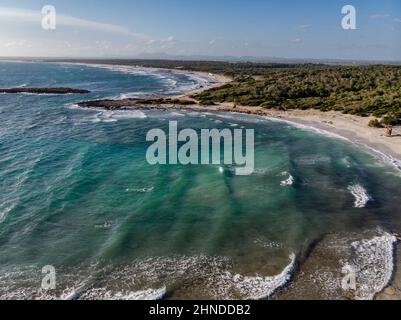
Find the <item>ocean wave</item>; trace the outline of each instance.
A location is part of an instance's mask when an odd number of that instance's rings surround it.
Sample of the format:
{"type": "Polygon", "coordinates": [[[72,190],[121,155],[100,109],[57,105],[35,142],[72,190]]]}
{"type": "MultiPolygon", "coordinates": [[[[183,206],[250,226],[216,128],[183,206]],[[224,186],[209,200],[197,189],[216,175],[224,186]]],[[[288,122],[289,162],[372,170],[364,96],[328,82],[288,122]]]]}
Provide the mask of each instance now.
{"type": "Polygon", "coordinates": [[[116,300],[125,301],[123,300],[132,301],[149,301],[160,300],[164,298],[167,292],[166,287],[158,289],[149,289],[136,291],[120,292],[114,292],[106,288],[102,288],[90,289],[80,294],[75,291],[66,294],[63,298],[63,300],[73,300],[77,298],[84,300],[102,300],[111,301],[116,300]]]}
{"type": "Polygon", "coordinates": [[[259,238],[254,240],[254,244],[258,245],[264,248],[275,249],[282,249],[285,247],[283,243],[274,241],[270,241],[259,238]]]}
{"type": "Polygon", "coordinates": [[[142,188],[132,189],[128,188],[127,187],[126,192],[141,193],[149,193],[154,191],[154,187],[150,187],[146,188],[142,188]]]}
{"type": "Polygon", "coordinates": [[[284,172],[280,175],[284,176],[288,176],[289,177],[285,180],[281,181],[280,185],[283,187],[291,186],[293,185],[295,180],[293,176],[289,173],[288,172],[284,172]]]}
{"type": "Polygon", "coordinates": [[[377,159],[381,160],[382,162],[390,164],[399,170],[401,170],[401,160],[397,159],[390,155],[382,152],[382,151],[376,149],[365,144],[359,143],[359,145],[360,145],[371,152],[373,155],[377,157],[377,159]]]}
{"type": "Polygon", "coordinates": [[[5,208],[0,211],[0,223],[2,223],[6,218],[9,213],[14,209],[15,205],[10,205],[12,206],[9,206],[5,208]]]}
{"type": "Polygon", "coordinates": [[[284,269],[281,273],[275,276],[267,277],[258,276],[252,277],[248,276],[244,276],[237,274],[235,275],[228,273],[220,277],[220,287],[226,286],[232,288],[241,295],[242,299],[253,300],[257,300],[266,299],[270,297],[279,289],[288,283],[290,280],[294,271],[296,262],[296,257],[294,253],[289,257],[291,261],[284,269]]]}
{"type": "Polygon", "coordinates": [[[143,92],[137,91],[139,92],[135,92],[123,93],[119,94],[115,99],[132,99],[141,98],[145,97],[149,95],[149,93],[143,92]]]}
{"type": "Polygon", "coordinates": [[[0,280],[3,284],[0,288],[0,299],[58,299],[81,300],[135,300],[163,299],[168,289],[173,298],[178,299],[189,296],[220,300],[235,299],[261,299],[269,297],[290,280],[295,266],[295,255],[291,255],[289,264],[278,274],[274,276],[244,276],[233,271],[234,265],[232,259],[226,257],[194,256],[159,257],[137,260],[127,265],[99,267],[99,265],[61,270],[57,268],[57,290],[48,293],[44,292],[37,287],[41,269],[35,266],[27,270],[14,268],[9,272],[5,271],[0,274],[0,280]],[[145,283],[147,288],[142,288],[145,283]]]}
{"type": "Polygon", "coordinates": [[[347,138],[335,133],[327,131],[327,130],[317,128],[313,126],[301,124],[293,121],[267,116],[261,116],[264,118],[269,120],[273,122],[278,122],[285,123],[293,127],[295,127],[299,129],[307,131],[311,131],[325,136],[335,138],[340,140],[349,141],[351,140],[347,138]]]}
{"type": "Polygon", "coordinates": [[[397,241],[395,237],[389,234],[385,234],[369,240],[355,241],[357,242],[352,243],[353,257],[344,265],[352,268],[350,269],[355,273],[357,281],[357,289],[355,293],[356,300],[373,300],[376,294],[384,290],[391,280],[394,268],[394,247],[397,241]]]}
{"type": "Polygon", "coordinates": [[[134,66],[115,65],[99,64],[95,64],[73,63],[76,65],[83,65],[87,67],[100,68],[115,72],[137,76],[149,76],[160,80],[165,86],[166,90],[165,94],[178,94],[195,91],[220,81],[211,75],[207,76],[192,72],[186,71],[172,70],[134,66]],[[189,83],[182,83],[175,79],[177,75],[185,76],[189,81],[189,83]]]}
{"type": "Polygon", "coordinates": [[[353,140],[335,133],[333,133],[323,129],[320,129],[310,125],[304,125],[290,120],[280,119],[273,117],[267,116],[263,116],[263,118],[267,119],[274,122],[279,122],[286,123],[294,127],[308,131],[312,131],[321,135],[349,142],[361,147],[369,151],[373,155],[383,162],[391,165],[395,167],[399,170],[401,170],[401,160],[397,159],[390,155],[374,148],[366,144],[359,141],[355,141],[353,140]]]}
{"type": "Polygon", "coordinates": [[[99,224],[95,225],[95,228],[98,229],[109,229],[113,227],[113,223],[111,221],[107,221],[102,224],[99,224]]]}
{"type": "MultiPolygon", "coordinates": [[[[146,119],[147,115],[143,111],[137,110],[133,110],[111,111],[105,111],[101,109],[93,109],[89,110],[84,111],[90,111],[91,116],[81,117],[73,122],[77,125],[82,125],[88,123],[108,123],[117,122],[121,120],[132,119],[146,119]]],[[[84,109],[71,104],[68,108],[75,109],[84,109]]]]}
{"type": "Polygon", "coordinates": [[[170,112],[169,115],[175,117],[185,117],[185,114],[177,112],[170,112]]]}
{"type": "Polygon", "coordinates": [[[357,208],[365,208],[368,203],[368,202],[372,200],[372,198],[368,193],[366,189],[361,185],[360,184],[356,184],[348,187],[348,189],[354,197],[355,198],[354,207],[357,208]]]}
{"type": "Polygon", "coordinates": [[[275,298],[280,299],[303,299],[314,300],[318,299],[331,300],[371,300],[386,287],[389,285],[394,271],[395,248],[396,238],[383,230],[378,229],[374,230],[366,230],[355,233],[332,233],[328,234],[312,246],[311,250],[308,254],[306,260],[302,262],[297,273],[284,291],[279,292],[275,298]]]}
{"type": "Polygon", "coordinates": [[[272,168],[255,168],[253,172],[253,175],[264,175],[271,174],[273,170],[272,168]]]}

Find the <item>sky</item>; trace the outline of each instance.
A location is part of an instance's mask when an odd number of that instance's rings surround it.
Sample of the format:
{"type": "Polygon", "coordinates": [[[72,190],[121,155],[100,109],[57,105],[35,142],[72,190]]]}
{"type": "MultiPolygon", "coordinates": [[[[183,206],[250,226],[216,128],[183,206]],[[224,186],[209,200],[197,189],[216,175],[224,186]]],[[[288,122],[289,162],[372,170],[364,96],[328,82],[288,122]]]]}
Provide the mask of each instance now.
{"type": "Polygon", "coordinates": [[[0,57],[79,57],[108,58],[159,58],[179,56],[195,56],[216,57],[233,56],[314,59],[380,60],[401,61],[401,0],[200,0],[67,0],[0,0],[0,57]],[[342,7],[350,4],[356,8],[356,29],[342,29],[342,7]],[[52,5],[56,10],[56,29],[43,29],[42,24],[42,8],[46,5],[52,5]]]}

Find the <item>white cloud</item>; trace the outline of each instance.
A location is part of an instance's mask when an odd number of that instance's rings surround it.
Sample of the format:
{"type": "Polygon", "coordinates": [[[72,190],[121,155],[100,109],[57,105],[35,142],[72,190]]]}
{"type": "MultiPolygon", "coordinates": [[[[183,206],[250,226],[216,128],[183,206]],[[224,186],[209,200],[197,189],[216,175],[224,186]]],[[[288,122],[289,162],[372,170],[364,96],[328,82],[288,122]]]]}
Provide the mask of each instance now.
{"type": "Polygon", "coordinates": [[[32,44],[25,40],[15,40],[17,41],[12,41],[4,43],[4,47],[6,48],[10,48],[27,47],[32,47],[32,44]]]}
{"type": "MultiPolygon", "coordinates": [[[[136,33],[131,31],[127,28],[119,25],[103,23],[79,18],[71,16],[61,14],[57,13],[57,21],[56,19],[57,26],[62,26],[66,27],[88,29],[102,32],[119,34],[122,35],[135,37],[145,39],[147,38],[144,34],[136,33]]],[[[35,23],[39,26],[41,25],[42,15],[40,11],[27,10],[21,9],[4,7],[0,7],[0,17],[3,21],[7,20],[17,24],[22,23],[35,23]]]]}
{"type": "Polygon", "coordinates": [[[213,46],[224,42],[224,39],[220,37],[221,38],[215,38],[210,40],[209,43],[210,46],[213,46]]]}
{"type": "Polygon", "coordinates": [[[169,37],[160,41],[160,48],[164,50],[168,49],[172,49],[176,47],[177,43],[177,42],[174,36],[169,36],[169,37]]]}

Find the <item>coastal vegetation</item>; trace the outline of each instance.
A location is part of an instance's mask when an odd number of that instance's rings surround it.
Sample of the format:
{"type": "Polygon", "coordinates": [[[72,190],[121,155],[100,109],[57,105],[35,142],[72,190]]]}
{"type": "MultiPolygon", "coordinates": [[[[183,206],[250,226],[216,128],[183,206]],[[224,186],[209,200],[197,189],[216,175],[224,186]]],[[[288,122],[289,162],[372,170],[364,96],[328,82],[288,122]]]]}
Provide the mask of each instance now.
{"type": "Polygon", "coordinates": [[[236,77],[232,83],[205,91],[194,96],[203,105],[214,103],[230,102],[235,104],[249,106],[260,106],[265,108],[282,110],[299,109],[317,109],[323,111],[333,110],[364,117],[372,115],[381,119],[381,125],[395,125],[401,123],[401,67],[377,65],[373,66],[316,66],[306,65],[288,69],[272,70],[260,78],[250,77],[236,77]]]}
{"type": "MultiPolygon", "coordinates": [[[[226,75],[234,80],[222,86],[203,91],[191,97],[201,105],[212,105],[224,103],[231,103],[236,105],[262,107],[268,109],[288,110],[295,109],[316,109],[324,112],[333,110],[364,117],[373,116],[378,119],[377,123],[370,122],[370,126],[380,126],[401,124],[401,66],[395,65],[345,65],[301,63],[239,62],[205,61],[144,60],[71,60],[71,62],[115,64],[205,72],[226,75]]],[[[187,100],[175,99],[174,103],[183,105],[190,104],[187,100]]]]}

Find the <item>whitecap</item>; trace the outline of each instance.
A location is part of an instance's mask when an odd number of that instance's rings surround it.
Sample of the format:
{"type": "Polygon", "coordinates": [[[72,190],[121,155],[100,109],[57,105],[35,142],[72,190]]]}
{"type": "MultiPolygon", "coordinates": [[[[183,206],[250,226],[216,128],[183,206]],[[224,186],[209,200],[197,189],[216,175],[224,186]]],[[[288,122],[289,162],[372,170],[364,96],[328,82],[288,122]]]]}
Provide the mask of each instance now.
{"type": "Polygon", "coordinates": [[[12,206],[9,206],[0,211],[0,223],[4,221],[9,213],[10,212],[14,209],[15,205],[10,205],[12,206]]]}
{"type": "Polygon", "coordinates": [[[219,80],[212,75],[205,75],[192,72],[175,70],[168,70],[155,68],[136,66],[115,65],[99,64],[72,63],[76,65],[83,65],[87,67],[106,69],[110,71],[139,76],[149,76],[160,80],[166,87],[168,94],[179,94],[185,92],[191,92],[219,82],[219,80]],[[182,75],[189,79],[189,83],[179,83],[176,79],[172,78],[177,75],[182,75]]]}
{"type": "Polygon", "coordinates": [[[290,255],[290,264],[285,267],[281,273],[275,276],[266,277],[258,276],[251,277],[249,276],[243,276],[238,274],[234,275],[229,272],[222,276],[221,276],[219,281],[221,286],[225,286],[229,287],[240,294],[243,299],[252,300],[257,300],[266,299],[270,297],[279,289],[286,285],[290,281],[295,268],[296,260],[295,254],[290,255]]]}
{"type": "Polygon", "coordinates": [[[360,184],[356,184],[348,187],[348,189],[354,197],[355,198],[354,207],[357,208],[362,208],[366,207],[367,203],[372,200],[372,198],[368,193],[366,189],[361,185],[360,184]]]}
{"type": "Polygon", "coordinates": [[[127,187],[126,192],[141,193],[149,193],[154,191],[154,187],[150,187],[146,188],[142,188],[132,189],[128,188],[127,187]]]}
{"type": "Polygon", "coordinates": [[[286,246],[283,243],[274,241],[264,240],[259,238],[254,240],[254,244],[255,244],[264,248],[275,249],[282,249],[286,246]]]}
{"type": "Polygon", "coordinates": [[[158,289],[148,289],[136,291],[128,291],[114,292],[105,288],[98,288],[86,290],[84,293],[80,294],[73,291],[68,295],[66,300],[72,300],[78,298],[84,300],[102,300],[111,301],[115,300],[126,301],[151,301],[160,300],[164,298],[167,292],[166,287],[158,289]],[[70,299],[67,298],[70,297],[70,299]]]}
{"type": "Polygon", "coordinates": [[[170,112],[170,116],[179,117],[185,117],[185,114],[184,114],[177,112],[170,112]]]}
{"type": "Polygon", "coordinates": [[[83,119],[81,119],[77,122],[80,123],[88,121],[92,123],[97,123],[101,122],[108,123],[116,122],[120,120],[131,119],[146,119],[147,117],[145,113],[139,110],[124,110],[120,111],[102,111],[88,118],[81,120],[83,119]]]}
{"type": "Polygon", "coordinates": [[[293,176],[289,173],[288,172],[284,172],[280,175],[284,176],[288,176],[289,177],[285,180],[281,181],[280,185],[283,187],[291,186],[293,185],[295,180],[293,176]]]}

